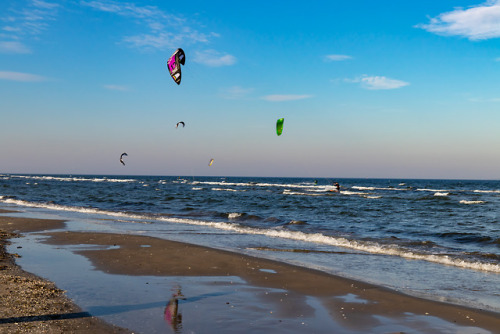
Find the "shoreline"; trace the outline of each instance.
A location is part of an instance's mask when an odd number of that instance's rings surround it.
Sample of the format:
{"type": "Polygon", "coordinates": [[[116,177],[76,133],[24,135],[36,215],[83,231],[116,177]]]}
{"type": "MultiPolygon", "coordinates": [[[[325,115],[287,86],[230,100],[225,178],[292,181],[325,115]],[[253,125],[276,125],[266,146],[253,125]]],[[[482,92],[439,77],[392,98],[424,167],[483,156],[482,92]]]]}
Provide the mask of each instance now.
{"type": "MultiPolygon", "coordinates": [[[[9,217],[1,215],[0,220],[0,229],[12,233],[42,232],[49,237],[44,243],[56,246],[96,245],[100,248],[73,250],[73,252],[86,257],[93,265],[95,269],[109,275],[142,276],[174,276],[200,278],[213,278],[216,282],[218,277],[240,277],[247,286],[265,291],[285,291],[287,296],[300,296],[283,301],[284,295],[280,293],[279,300],[267,300],[270,309],[278,307],[282,318],[291,318],[297,315],[294,310],[303,308],[303,301],[308,298],[315,298],[321,301],[321,308],[327,313],[333,322],[346,332],[361,332],[384,326],[394,332],[404,329],[420,329],[414,326],[423,326],[430,330],[437,326],[444,326],[448,329],[482,329],[481,333],[494,333],[500,326],[500,315],[496,313],[412,297],[386,288],[336,276],[319,271],[274,261],[196,245],[144,236],[88,232],[50,232],[51,229],[64,227],[64,221],[9,217]]],[[[104,330],[108,332],[112,330],[127,332],[123,329],[112,326],[104,330]]],[[[77,318],[77,321],[85,321],[96,317],[77,318]]],[[[0,330],[5,325],[0,318],[0,330]]],[[[82,326],[67,322],[68,326],[82,326]]],[[[11,233],[4,238],[16,237],[11,233]]],[[[223,310],[215,307],[213,312],[223,310]]],[[[14,260],[8,255],[14,267],[14,260]]],[[[275,324],[279,330],[280,321],[275,324]]],[[[4,270],[0,270],[0,275],[4,275],[4,270]]],[[[9,213],[1,209],[0,213],[9,213]]],[[[75,309],[73,313],[82,311],[75,309]]]]}
{"type": "MultiPolygon", "coordinates": [[[[65,295],[65,291],[61,290],[52,282],[25,271],[17,265],[15,259],[19,255],[7,253],[5,247],[10,243],[9,239],[21,237],[20,233],[13,233],[13,229],[29,230],[34,231],[38,229],[61,224],[61,222],[53,221],[44,222],[40,220],[33,220],[31,225],[25,229],[17,224],[10,224],[13,218],[1,215],[0,220],[0,301],[0,332],[5,333],[66,333],[70,332],[87,333],[131,333],[130,331],[104,322],[84,311],[65,295]]],[[[16,211],[0,209],[0,214],[15,213],[16,211]]]]}

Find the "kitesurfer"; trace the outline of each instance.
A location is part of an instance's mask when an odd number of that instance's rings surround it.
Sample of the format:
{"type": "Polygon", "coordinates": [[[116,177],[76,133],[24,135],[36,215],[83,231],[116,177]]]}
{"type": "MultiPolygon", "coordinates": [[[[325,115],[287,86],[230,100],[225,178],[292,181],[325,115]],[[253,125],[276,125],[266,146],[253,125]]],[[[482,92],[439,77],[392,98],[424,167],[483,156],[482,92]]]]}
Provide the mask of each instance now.
{"type": "Polygon", "coordinates": [[[125,156],[128,156],[128,154],[124,152],[125,153],[122,153],[120,157],[120,162],[123,163],[121,164],[125,166],[125,164],[123,160],[124,155],[125,156]]]}

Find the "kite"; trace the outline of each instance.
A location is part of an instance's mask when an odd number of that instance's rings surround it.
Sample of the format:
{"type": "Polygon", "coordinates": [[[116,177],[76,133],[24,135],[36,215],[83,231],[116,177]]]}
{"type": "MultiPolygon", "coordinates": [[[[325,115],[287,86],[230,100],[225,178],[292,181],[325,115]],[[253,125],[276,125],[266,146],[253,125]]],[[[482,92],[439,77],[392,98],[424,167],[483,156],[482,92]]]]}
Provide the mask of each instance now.
{"type": "Polygon", "coordinates": [[[122,158],[124,157],[122,156],[128,156],[128,154],[126,153],[122,153],[120,157],[120,161],[124,166],[125,164],[122,158]]]}
{"type": "Polygon", "coordinates": [[[175,82],[179,85],[180,85],[181,79],[181,69],[180,64],[184,65],[185,63],[185,55],[184,51],[180,48],[178,48],[167,61],[167,67],[171,76],[175,82]]]}
{"type": "Polygon", "coordinates": [[[212,158],[209,163],[208,166],[211,166],[213,164],[214,160],[213,158],[212,158]]]}
{"type": "Polygon", "coordinates": [[[181,121],[176,124],[176,128],[178,128],[178,127],[181,123],[183,128],[185,127],[185,123],[182,121],[181,121]]]}
{"type": "Polygon", "coordinates": [[[281,118],[277,120],[276,127],[276,131],[278,136],[280,136],[282,134],[283,128],[284,118],[281,118]]]}

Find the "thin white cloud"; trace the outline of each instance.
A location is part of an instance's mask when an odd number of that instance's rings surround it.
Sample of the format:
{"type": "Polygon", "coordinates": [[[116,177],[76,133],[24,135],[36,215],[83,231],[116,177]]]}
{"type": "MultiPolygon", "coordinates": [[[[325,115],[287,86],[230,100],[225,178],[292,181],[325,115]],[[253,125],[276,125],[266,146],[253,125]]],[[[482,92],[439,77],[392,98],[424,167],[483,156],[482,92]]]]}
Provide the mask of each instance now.
{"type": "Polygon", "coordinates": [[[15,54],[27,54],[32,52],[27,46],[20,42],[16,41],[0,41],[0,53],[15,54]]]}
{"type": "Polygon", "coordinates": [[[167,49],[173,49],[177,48],[179,44],[184,44],[187,39],[192,43],[197,42],[208,42],[208,38],[205,34],[197,32],[188,31],[183,33],[175,33],[163,32],[152,34],[144,34],[132,36],[127,36],[122,40],[131,47],[147,49],[149,48],[162,50],[167,49]]]}
{"type": "Polygon", "coordinates": [[[0,19],[6,24],[2,28],[3,31],[16,34],[12,38],[17,38],[23,35],[37,35],[44,31],[48,26],[48,21],[53,21],[57,14],[59,8],[59,4],[38,0],[31,0],[28,5],[23,6],[21,10],[13,8],[0,19]]]}
{"type": "Polygon", "coordinates": [[[240,99],[244,98],[254,91],[254,89],[252,88],[245,88],[238,86],[235,86],[227,88],[221,90],[220,96],[226,99],[240,99]]]}
{"type": "Polygon", "coordinates": [[[0,71],[0,80],[5,80],[23,82],[36,82],[45,81],[48,80],[44,77],[37,75],[27,73],[17,72],[4,71],[0,71]]]}
{"type": "Polygon", "coordinates": [[[273,102],[280,102],[287,101],[300,100],[310,98],[313,96],[311,95],[295,95],[291,94],[287,95],[281,95],[277,94],[275,95],[268,95],[261,98],[265,100],[273,102]]]}
{"type": "Polygon", "coordinates": [[[12,7],[0,15],[0,21],[4,25],[0,25],[0,31],[3,31],[0,35],[0,53],[31,53],[31,51],[22,41],[38,35],[48,28],[49,22],[55,20],[60,6],[59,4],[40,0],[32,0],[26,5],[12,2],[12,7]],[[20,9],[16,8],[17,5],[20,9]]]}
{"type": "Polygon", "coordinates": [[[194,25],[182,17],[170,14],[155,6],[150,5],[146,6],[139,6],[133,3],[120,1],[108,0],[94,0],[92,1],[80,1],[81,5],[99,11],[110,13],[128,19],[133,19],[133,23],[146,30],[142,33],[123,37],[122,41],[127,45],[134,48],[145,49],[155,49],[164,50],[176,48],[180,45],[187,45],[197,43],[207,43],[211,37],[217,36],[217,34],[200,32],[194,25]]]}
{"type": "Polygon", "coordinates": [[[126,86],[122,85],[106,84],[108,85],[104,85],[103,87],[108,90],[121,91],[129,91],[129,88],[126,86]]]}
{"type": "Polygon", "coordinates": [[[352,59],[352,57],[348,55],[334,54],[330,54],[332,55],[327,55],[324,57],[325,61],[331,62],[332,61],[343,61],[347,60],[352,59]]]}
{"type": "Polygon", "coordinates": [[[458,8],[452,11],[443,13],[434,18],[430,18],[429,24],[420,24],[415,27],[421,28],[433,33],[449,36],[461,36],[473,40],[482,40],[500,37],[500,0],[490,0],[482,4],[468,8],[469,9],[458,8]]]}
{"type": "Polygon", "coordinates": [[[371,90],[384,90],[397,89],[406,86],[410,85],[410,83],[400,80],[388,78],[384,76],[370,76],[364,75],[360,77],[355,79],[345,79],[346,82],[356,83],[360,83],[363,88],[371,90]]]}
{"type": "Polygon", "coordinates": [[[99,11],[102,11],[115,14],[124,17],[137,19],[139,24],[144,24],[149,27],[153,31],[160,31],[164,29],[165,25],[181,24],[184,20],[181,18],[164,12],[156,6],[138,6],[133,3],[120,1],[106,0],[95,0],[93,1],[81,1],[81,5],[89,7],[99,11]]]}
{"type": "Polygon", "coordinates": [[[197,51],[195,52],[193,61],[209,66],[213,67],[228,66],[232,65],[236,63],[236,58],[229,54],[223,54],[215,50],[205,50],[203,51],[197,51]]]}
{"type": "MultiPolygon", "coordinates": [[[[115,17],[111,19],[119,17],[134,25],[137,33],[131,34],[124,34],[118,42],[132,48],[143,50],[174,50],[180,45],[185,46],[198,43],[207,43],[220,35],[216,33],[207,31],[198,23],[177,15],[171,14],[154,5],[138,5],[132,2],[112,0],[76,0],[64,2],[68,4],[75,5],[94,11],[104,12],[115,17]]],[[[0,14],[0,42],[7,43],[0,46],[0,53],[27,53],[29,49],[23,46],[27,38],[37,36],[49,27],[49,22],[56,19],[59,11],[64,9],[57,1],[42,0],[28,0],[28,4],[13,1],[10,9],[0,14]]]]}
{"type": "Polygon", "coordinates": [[[32,1],[35,7],[47,9],[51,10],[59,7],[59,4],[55,3],[48,2],[43,0],[34,0],[32,1]]]}

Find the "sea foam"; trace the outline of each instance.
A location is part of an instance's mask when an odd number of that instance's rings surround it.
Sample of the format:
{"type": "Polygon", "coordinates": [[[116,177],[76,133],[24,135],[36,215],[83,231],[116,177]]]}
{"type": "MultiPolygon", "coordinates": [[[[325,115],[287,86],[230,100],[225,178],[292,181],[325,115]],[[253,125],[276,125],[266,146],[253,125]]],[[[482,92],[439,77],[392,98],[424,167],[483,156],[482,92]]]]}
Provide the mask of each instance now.
{"type": "Polygon", "coordinates": [[[469,205],[476,204],[482,204],[486,202],[479,200],[473,201],[475,200],[462,200],[458,203],[469,205]]]}
{"type": "Polygon", "coordinates": [[[278,238],[301,241],[317,244],[327,245],[355,250],[373,254],[396,256],[409,259],[426,261],[463,268],[498,273],[500,273],[500,265],[491,263],[476,261],[469,261],[461,258],[448,255],[417,253],[403,248],[396,245],[383,245],[376,242],[350,240],[346,238],[325,235],[321,233],[307,233],[299,231],[291,231],[284,229],[263,229],[240,225],[236,223],[208,221],[192,219],[156,216],[151,216],[121,212],[108,211],[92,208],[87,208],[45,203],[38,203],[6,198],[1,198],[0,201],[7,204],[13,204],[21,206],[44,208],[52,210],[78,212],[88,214],[96,214],[138,220],[142,223],[150,223],[153,221],[158,221],[203,226],[231,232],[253,235],[261,235],[273,238],[278,238]]]}

